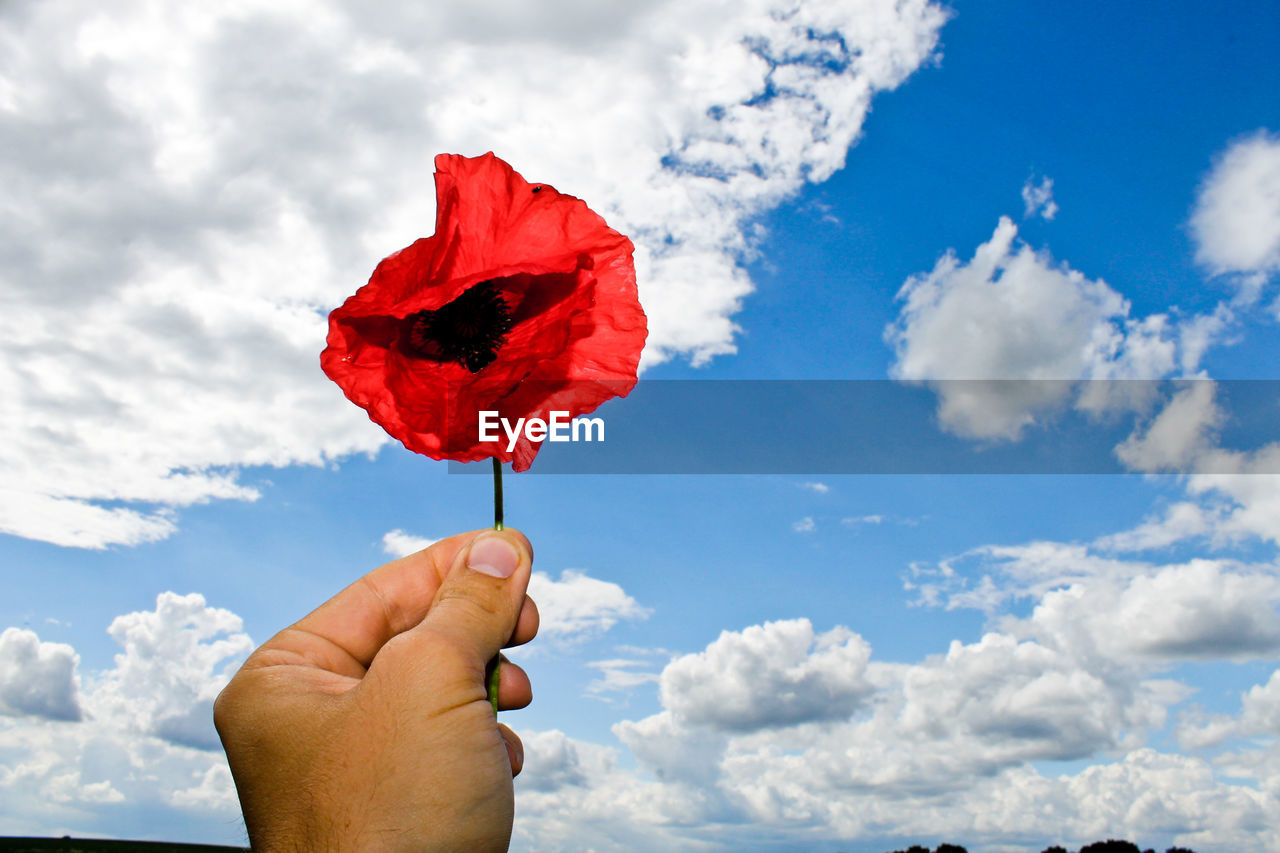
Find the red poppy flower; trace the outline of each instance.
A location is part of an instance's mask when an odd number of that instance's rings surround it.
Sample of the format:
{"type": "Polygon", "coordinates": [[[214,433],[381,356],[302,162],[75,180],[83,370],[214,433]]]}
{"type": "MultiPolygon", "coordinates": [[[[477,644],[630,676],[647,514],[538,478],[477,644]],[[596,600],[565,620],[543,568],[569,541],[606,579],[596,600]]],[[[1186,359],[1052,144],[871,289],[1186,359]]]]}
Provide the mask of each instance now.
{"type": "Polygon", "coordinates": [[[436,157],[437,220],[435,233],[382,260],[367,283],[330,314],[327,346],[321,355],[322,370],[377,423],[411,450],[439,460],[472,461],[494,457],[526,470],[541,445],[522,436],[510,452],[505,435],[498,442],[479,442],[479,411],[494,411],[513,424],[518,417],[549,419],[551,412],[567,412],[570,418],[593,411],[604,401],[631,391],[648,326],[638,300],[630,239],[612,229],[581,200],[542,184],[529,184],[506,163],[491,153],[475,158],[444,154],[436,157]]]}

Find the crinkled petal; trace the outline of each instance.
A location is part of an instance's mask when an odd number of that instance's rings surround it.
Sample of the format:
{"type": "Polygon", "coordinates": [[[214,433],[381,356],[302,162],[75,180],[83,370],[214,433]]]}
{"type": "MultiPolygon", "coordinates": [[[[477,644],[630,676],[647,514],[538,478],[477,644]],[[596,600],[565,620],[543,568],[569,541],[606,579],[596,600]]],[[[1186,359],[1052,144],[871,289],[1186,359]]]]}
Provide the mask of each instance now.
{"type": "Polygon", "coordinates": [[[382,260],[367,283],[331,314],[327,346],[321,356],[322,369],[377,423],[409,449],[436,459],[471,461],[495,457],[525,471],[539,448],[523,437],[509,453],[505,441],[483,443],[478,440],[478,412],[497,411],[507,419],[539,417],[547,421],[554,410],[574,417],[594,411],[602,402],[632,390],[648,325],[638,299],[630,241],[610,227],[582,201],[544,184],[530,184],[492,153],[475,158],[444,154],[436,158],[437,232],[382,260]],[[415,312],[441,308],[481,281],[492,281],[511,312],[513,324],[494,361],[474,374],[460,364],[433,360],[405,347],[406,328],[415,312]]]}

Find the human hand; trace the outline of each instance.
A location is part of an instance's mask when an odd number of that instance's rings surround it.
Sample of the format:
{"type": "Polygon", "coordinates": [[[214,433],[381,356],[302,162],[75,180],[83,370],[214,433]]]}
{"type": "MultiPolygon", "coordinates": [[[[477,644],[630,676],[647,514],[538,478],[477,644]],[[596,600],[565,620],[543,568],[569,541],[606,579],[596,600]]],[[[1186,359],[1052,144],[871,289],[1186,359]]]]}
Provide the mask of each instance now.
{"type": "MultiPolygon", "coordinates": [[[[514,813],[512,777],[522,769],[523,749],[518,736],[496,721],[485,690],[485,666],[501,647],[529,642],[538,629],[538,609],[527,596],[532,549],[524,535],[510,528],[463,533],[374,570],[256,650],[217,698],[213,715],[235,780],[250,841],[255,853],[364,851],[507,850],[514,813]]],[[[499,706],[505,709],[525,707],[532,699],[530,682],[521,668],[504,661],[500,669],[499,706]]]]}

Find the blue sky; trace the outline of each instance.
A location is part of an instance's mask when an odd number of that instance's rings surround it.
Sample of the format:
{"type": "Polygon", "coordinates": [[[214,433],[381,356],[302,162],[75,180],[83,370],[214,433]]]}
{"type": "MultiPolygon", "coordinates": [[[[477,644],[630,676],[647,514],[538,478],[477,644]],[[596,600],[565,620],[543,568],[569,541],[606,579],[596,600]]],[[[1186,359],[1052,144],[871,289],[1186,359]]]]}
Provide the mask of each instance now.
{"type": "MultiPolygon", "coordinates": [[[[49,0],[0,8],[0,176],[10,203],[0,206],[0,532],[0,834],[74,834],[234,843],[243,838],[233,791],[208,715],[211,699],[248,650],[381,561],[489,520],[490,483],[395,447],[319,373],[326,315],[386,256],[432,227],[431,156],[493,150],[527,176],[581,196],[633,239],[651,333],[643,380],[915,380],[930,398],[918,428],[975,450],[1065,444],[1085,430],[1123,474],[857,476],[818,470],[765,474],[509,475],[506,518],[533,538],[543,635],[513,657],[530,672],[536,701],[506,721],[524,736],[529,759],[517,789],[516,850],[731,849],[876,851],[949,839],[976,851],[1032,851],[1112,837],[1212,851],[1267,851],[1280,846],[1280,568],[1280,461],[1264,394],[1250,402],[1214,380],[1275,379],[1280,365],[1280,12],[1274,4],[1050,4],[853,0],[613,3],[488,1],[419,14],[410,4],[247,3],[219,12],[119,3],[108,13],[49,0]],[[1135,402],[1102,381],[1039,383],[1006,393],[938,379],[1199,380],[1135,402]]],[[[625,419],[626,399],[601,410],[625,419]]]]}

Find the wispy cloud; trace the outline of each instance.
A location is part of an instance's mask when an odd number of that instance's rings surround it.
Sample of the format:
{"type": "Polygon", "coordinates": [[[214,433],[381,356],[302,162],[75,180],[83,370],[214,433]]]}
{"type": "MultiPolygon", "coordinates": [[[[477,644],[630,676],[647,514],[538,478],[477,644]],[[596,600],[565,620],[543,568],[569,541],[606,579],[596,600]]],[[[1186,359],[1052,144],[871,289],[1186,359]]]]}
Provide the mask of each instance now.
{"type": "Polygon", "coordinates": [[[1053,180],[1047,177],[1042,177],[1039,183],[1035,183],[1033,176],[1027,180],[1022,189],[1021,194],[1024,204],[1024,218],[1030,218],[1037,215],[1046,220],[1053,220],[1059,209],[1053,198],[1053,180]]]}
{"type": "Polygon", "coordinates": [[[591,662],[587,666],[600,672],[600,677],[589,683],[586,689],[587,693],[596,696],[615,693],[625,693],[645,684],[658,683],[659,673],[646,668],[652,666],[652,661],[618,658],[591,662]]]}

